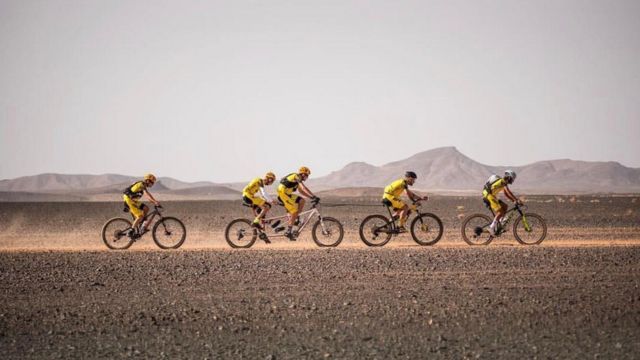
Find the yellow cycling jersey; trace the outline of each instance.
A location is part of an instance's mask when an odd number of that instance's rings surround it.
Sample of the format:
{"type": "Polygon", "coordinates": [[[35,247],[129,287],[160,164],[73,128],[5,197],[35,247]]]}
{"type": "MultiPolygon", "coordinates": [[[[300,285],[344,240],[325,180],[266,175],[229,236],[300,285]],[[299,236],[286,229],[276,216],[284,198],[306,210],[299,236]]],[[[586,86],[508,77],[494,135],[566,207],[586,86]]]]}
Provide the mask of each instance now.
{"type": "Polygon", "coordinates": [[[250,197],[251,197],[258,192],[260,188],[265,186],[264,185],[263,180],[258,177],[254,179],[243,189],[243,195],[250,197]]]}
{"type": "Polygon", "coordinates": [[[400,197],[400,196],[404,190],[408,188],[408,185],[404,179],[400,179],[393,182],[384,189],[384,193],[393,197],[396,198],[400,197]]]}
{"type": "Polygon", "coordinates": [[[502,177],[489,185],[488,188],[483,190],[483,194],[485,197],[490,194],[494,196],[495,196],[500,192],[506,188],[507,184],[506,182],[502,177]]]}
{"type": "Polygon", "coordinates": [[[132,199],[137,199],[141,198],[146,188],[144,181],[138,181],[127,188],[125,189],[124,194],[132,199]]]}
{"type": "Polygon", "coordinates": [[[282,192],[286,194],[291,194],[297,190],[298,186],[302,181],[301,177],[296,173],[292,173],[281,179],[280,183],[278,187],[278,193],[282,192]]]}

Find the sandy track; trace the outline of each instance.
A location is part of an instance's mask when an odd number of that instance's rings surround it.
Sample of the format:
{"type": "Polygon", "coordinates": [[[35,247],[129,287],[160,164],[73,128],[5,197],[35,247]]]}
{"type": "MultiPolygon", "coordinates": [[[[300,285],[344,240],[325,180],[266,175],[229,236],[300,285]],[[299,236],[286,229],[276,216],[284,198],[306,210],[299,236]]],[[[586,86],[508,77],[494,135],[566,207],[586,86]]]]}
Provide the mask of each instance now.
{"type": "Polygon", "coordinates": [[[439,246],[427,248],[395,246],[381,249],[337,249],[245,251],[224,250],[93,252],[0,252],[0,347],[5,358],[110,358],[114,357],[189,358],[241,357],[250,358],[421,358],[427,356],[441,358],[549,357],[574,358],[634,358],[640,350],[640,245],[575,247],[553,246],[526,247],[499,245],[486,247],[439,246]]]}
{"type": "MultiPolygon", "coordinates": [[[[91,236],[68,234],[59,234],[54,236],[46,235],[24,237],[16,235],[0,235],[0,251],[38,251],[51,250],[74,251],[110,251],[102,242],[98,235],[91,236]]],[[[637,238],[625,235],[621,238],[597,239],[592,235],[587,238],[581,237],[571,237],[567,234],[576,234],[581,230],[568,231],[568,229],[562,229],[564,235],[559,239],[554,239],[553,234],[539,246],[546,247],[568,247],[640,245],[640,233],[637,238]]],[[[209,237],[202,234],[189,234],[187,240],[180,250],[232,250],[221,234],[209,237]]],[[[427,250],[434,247],[470,247],[458,237],[452,234],[433,246],[419,246],[407,235],[393,238],[384,248],[414,248],[427,250]]],[[[301,238],[294,242],[281,238],[274,239],[270,245],[258,240],[250,250],[271,249],[285,250],[308,249],[320,249],[308,236],[301,236],[301,238]]],[[[345,238],[338,248],[343,249],[364,249],[368,248],[359,238],[356,234],[346,234],[345,238]]],[[[159,249],[153,242],[148,234],[125,251],[152,250],[159,249]]],[[[502,246],[522,246],[511,236],[504,236],[490,243],[489,247],[502,246]]],[[[238,249],[237,251],[246,251],[246,249],[238,249]]]]}
{"type": "MultiPolygon", "coordinates": [[[[0,203],[0,250],[31,249],[56,249],[99,250],[104,248],[100,235],[101,227],[110,217],[127,216],[121,210],[121,203],[0,203]]],[[[611,243],[640,240],[640,223],[638,205],[631,197],[578,197],[571,203],[572,197],[549,196],[529,197],[530,210],[539,213],[547,219],[549,230],[544,246],[549,246],[559,241],[579,240],[576,244],[607,241],[611,243]]],[[[182,218],[187,228],[188,235],[184,249],[205,248],[219,249],[227,247],[223,238],[223,229],[231,219],[248,216],[248,210],[237,201],[195,201],[191,202],[164,202],[166,214],[182,218]]],[[[471,213],[487,211],[476,197],[435,197],[426,203],[424,210],[436,213],[441,217],[445,227],[444,239],[436,246],[449,246],[448,244],[463,244],[460,234],[461,219],[471,213]]],[[[338,218],[344,224],[346,239],[339,247],[356,247],[363,246],[358,236],[358,228],[363,218],[372,213],[385,213],[381,206],[359,206],[375,203],[377,199],[350,199],[353,205],[334,207],[329,206],[333,200],[327,199],[328,205],[321,208],[324,215],[338,218]]],[[[149,249],[154,247],[151,239],[149,235],[134,245],[132,249],[149,249]]],[[[391,244],[408,246],[414,243],[406,236],[392,239],[391,244]]],[[[298,242],[304,244],[313,244],[307,229],[298,242]]],[[[295,247],[280,239],[274,242],[272,248],[295,247]]],[[[508,235],[504,242],[515,244],[512,236],[508,235]]],[[[282,213],[282,209],[276,207],[274,214],[282,213]]]]}

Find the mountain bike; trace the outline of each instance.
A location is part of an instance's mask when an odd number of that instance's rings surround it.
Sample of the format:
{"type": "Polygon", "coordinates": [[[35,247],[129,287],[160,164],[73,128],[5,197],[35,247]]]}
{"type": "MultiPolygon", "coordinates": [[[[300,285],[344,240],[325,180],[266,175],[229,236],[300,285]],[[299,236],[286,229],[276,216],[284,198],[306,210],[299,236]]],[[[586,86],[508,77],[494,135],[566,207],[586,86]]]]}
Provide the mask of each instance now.
{"type": "MultiPolygon", "coordinates": [[[[252,246],[258,238],[270,244],[270,239],[281,237],[286,237],[283,232],[286,228],[282,225],[288,221],[288,215],[280,216],[263,219],[261,224],[262,230],[254,227],[251,220],[243,218],[232,220],[225,229],[225,238],[228,244],[233,248],[248,248],[252,246]]],[[[299,235],[312,220],[313,218],[317,218],[311,229],[312,238],[319,247],[334,247],[339,245],[343,238],[344,232],[342,224],[335,218],[322,216],[317,206],[318,202],[312,202],[311,209],[301,212],[299,215],[297,223],[293,228],[290,240],[295,241],[299,235]]]]}
{"type": "Polygon", "coordinates": [[[162,215],[162,206],[154,206],[154,210],[148,213],[138,227],[138,229],[133,229],[131,220],[119,217],[108,220],[103,227],[102,232],[102,238],[106,246],[111,249],[118,250],[128,249],[131,245],[149,231],[140,232],[144,225],[150,225],[155,218],[159,217],[151,229],[152,237],[157,246],[163,249],[177,249],[183,244],[186,238],[186,229],[183,223],[178,219],[174,217],[166,217],[162,215]]]}
{"type": "MultiPolygon", "coordinates": [[[[366,245],[377,247],[383,246],[389,242],[392,237],[402,233],[397,222],[399,217],[393,215],[391,207],[384,205],[387,209],[389,213],[389,217],[377,214],[367,216],[361,223],[359,231],[360,237],[366,245]]],[[[413,202],[410,208],[410,213],[414,211],[418,214],[411,223],[410,228],[410,232],[414,241],[420,245],[433,245],[439,241],[443,234],[443,225],[441,219],[434,214],[420,212],[421,200],[413,202]]]]}
{"type": "Polygon", "coordinates": [[[488,245],[495,238],[507,232],[509,222],[515,217],[512,229],[516,240],[521,244],[526,245],[534,245],[539,244],[545,239],[547,231],[547,226],[545,221],[541,216],[534,213],[523,212],[527,210],[527,205],[521,205],[517,204],[508,210],[497,226],[495,237],[489,233],[489,227],[492,222],[495,215],[492,210],[493,217],[482,214],[473,214],[469,216],[463,221],[461,229],[464,241],[470,245],[488,245]]]}

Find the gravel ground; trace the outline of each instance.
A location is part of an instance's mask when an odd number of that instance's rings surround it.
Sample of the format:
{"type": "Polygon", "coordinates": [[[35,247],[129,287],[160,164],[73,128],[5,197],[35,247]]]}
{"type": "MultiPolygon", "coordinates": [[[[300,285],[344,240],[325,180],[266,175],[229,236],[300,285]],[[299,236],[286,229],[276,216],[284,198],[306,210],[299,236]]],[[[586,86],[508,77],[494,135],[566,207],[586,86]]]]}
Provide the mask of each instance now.
{"type": "Polygon", "coordinates": [[[640,352],[640,246],[586,247],[530,247],[497,245],[486,247],[454,247],[308,250],[190,251],[0,252],[0,357],[4,359],[46,358],[238,358],[261,359],[316,358],[597,358],[636,358],[640,352]]]}

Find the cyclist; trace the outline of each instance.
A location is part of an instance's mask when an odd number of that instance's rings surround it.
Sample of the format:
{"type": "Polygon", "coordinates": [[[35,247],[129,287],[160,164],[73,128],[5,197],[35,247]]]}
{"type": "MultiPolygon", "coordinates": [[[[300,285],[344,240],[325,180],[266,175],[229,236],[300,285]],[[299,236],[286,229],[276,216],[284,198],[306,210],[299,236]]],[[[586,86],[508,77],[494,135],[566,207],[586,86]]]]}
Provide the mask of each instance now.
{"type": "Polygon", "coordinates": [[[310,169],[305,166],[301,166],[297,173],[292,173],[281,179],[277,190],[279,202],[285,207],[289,215],[289,220],[287,229],[284,235],[291,240],[295,240],[295,236],[292,231],[292,228],[297,221],[299,213],[304,209],[305,199],[293,193],[297,190],[304,196],[312,199],[312,202],[317,203],[321,200],[311,192],[303,183],[303,182],[307,180],[310,174],[310,169]]]}
{"type": "Polygon", "coordinates": [[[272,199],[267,194],[264,189],[264,185],[269,186],[274,182],[276,177],[273,172],[267,172],[263,178],[257,177],[250,182],[243,190],[242,194],[244,203],[252,208],[256,216],[253,221],[252,226],[262,230],[261,220],[264,218],[271,207],[272,199]],[[257,197],[256,194],[259,190],[262,197],[257,197]]]}
{"type": "Polygon", "coordinates": [[[499,193],[504,190],[505,195],[512,201],[518,204],[522,204],[522,202],[512,193],[508,187],[510,185],[516,180],[516,173],[512,170],[506,170],[503,177],[493,174],[487,181],[483,189],[483,199],[486,205],[490,207],[493,212],[494,212],[495,216],[489,228],[490,235],[495,235],[498,231],[497,227],[501,218],[505,215],[508,207],[507,204],[497,198],[499,193]]]}
{"type": "Polygon", "coordinates": [[[405,225],[409,215],[409,206],[400,199],[401,194],[406,191],[407,196],[413,201],[423,200],[427,200],[428,196],[421,197],[409,190],[409,186],[413,186],[417,178],[416,172],[411,171],[407,171],[403,178],[397,180],[385,187],[382,201],[384,205],[392,207],[394,211],[394,217],[399,217],[399,232],[407,232],[405,225]]]}
{"type": "Polygon", "coordinates": [[[143,181],[138,181],[128,187],[124,191],[123,197],[125,204],[125,209],[131,212],[135,219],[132,225],[133,232],[132,235],[135,238],[139,237],[147,231],[148,224],[143,223],[139,230],[138,226],[142,220],[147,214],[149,211],[149,207],[140,201],[144,193],[155,206],[160,206],[159,202],[152,196],[148,189],[154,185],[156,181],[156,177],[152,174],[149,173],[144,175],[143,181]]]}

